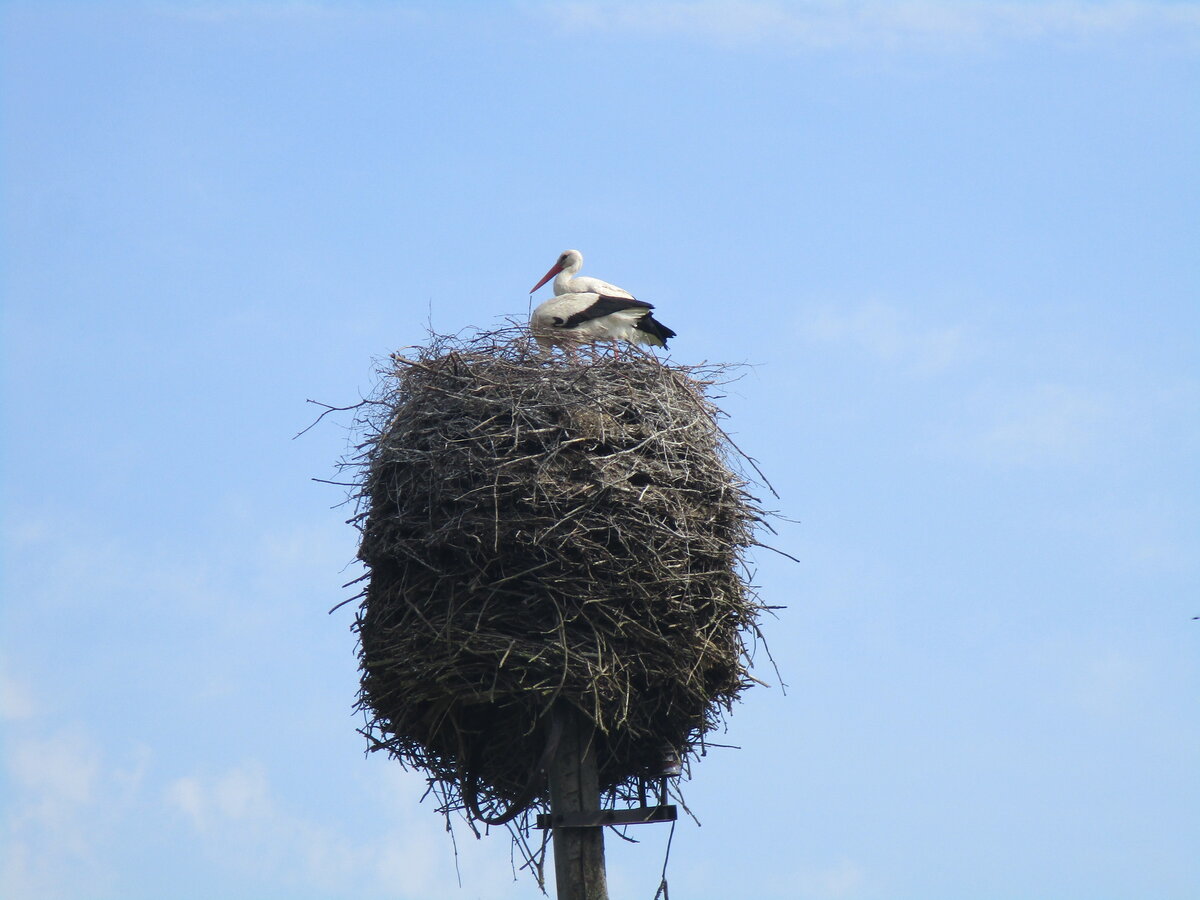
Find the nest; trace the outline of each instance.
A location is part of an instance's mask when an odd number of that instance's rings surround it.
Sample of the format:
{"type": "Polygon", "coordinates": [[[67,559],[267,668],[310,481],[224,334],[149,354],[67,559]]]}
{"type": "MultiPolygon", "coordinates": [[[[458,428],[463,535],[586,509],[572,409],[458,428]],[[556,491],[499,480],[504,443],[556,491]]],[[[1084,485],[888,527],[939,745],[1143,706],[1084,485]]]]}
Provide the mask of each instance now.
{"type": "Polygon", "coordinates": [[[742,561],[764,515],[739,469],[709,393],[723,370],[666,365],[646,354],[595,350],[584,357],[546,354],[517,332],[502,331],[466,339],[438,337],[406,358],[396,355],[362,421],[369,430],[356,459],[361,559],[369,569],[355,626],[360,640],[361,708],[370,745],[425,773],[445,809],[487,810],[545,808],[548,793],[540,773],[552,708],[566,704],[594,725],[601,790],[610,798],[635,796],[639,780],[659,767],[665,746],[692,757],[753,679],[748,670],[761,609],[742,561]]]}

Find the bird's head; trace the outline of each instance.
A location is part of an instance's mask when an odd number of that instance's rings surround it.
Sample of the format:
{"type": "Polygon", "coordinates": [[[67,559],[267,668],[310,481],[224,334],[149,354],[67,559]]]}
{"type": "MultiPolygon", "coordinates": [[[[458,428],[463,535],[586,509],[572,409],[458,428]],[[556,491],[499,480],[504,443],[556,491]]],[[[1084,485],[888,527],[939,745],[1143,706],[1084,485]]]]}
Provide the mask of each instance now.
{"type": "Polygon", "coordinates": [[[583,257],[579,250],[569,249],[562,252],[555,263],[540,281],[530,290],[531,294],[560,272],[566,270],[570,272],[577,272],[582,265],[583,257]]]}

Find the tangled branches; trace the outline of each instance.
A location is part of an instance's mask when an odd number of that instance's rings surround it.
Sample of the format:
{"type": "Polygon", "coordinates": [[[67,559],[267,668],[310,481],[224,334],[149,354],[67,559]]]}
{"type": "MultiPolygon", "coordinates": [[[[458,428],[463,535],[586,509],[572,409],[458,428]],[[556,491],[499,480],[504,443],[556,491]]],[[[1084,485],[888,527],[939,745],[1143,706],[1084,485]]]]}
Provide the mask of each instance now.
{"type": "Polygon", "coordinates": [[[649,355],[617,356],[605,350],[580,358],[543,354],[521,334],[502,330],[468,339],[439,337],[407,358],[397,356],[362,422],[368,434],[353,465],[358,466],[360,557],[370,571],[357,618],[362,679],[359,706],[366,714],[371,745],[426,773],[445,810],[544,807],[547,797],[541,774],[552,705],[566,702],[595,724],[601,788],[609,798],[632,796],[639,778],[660,764],[664,747],[694,755],[750,681],[746,638],[756,634],[760,605],[744,573],[743,557],[764,514],[730,463],[730,446],[707,392],[722,369],[667,366],[649,355]]]}

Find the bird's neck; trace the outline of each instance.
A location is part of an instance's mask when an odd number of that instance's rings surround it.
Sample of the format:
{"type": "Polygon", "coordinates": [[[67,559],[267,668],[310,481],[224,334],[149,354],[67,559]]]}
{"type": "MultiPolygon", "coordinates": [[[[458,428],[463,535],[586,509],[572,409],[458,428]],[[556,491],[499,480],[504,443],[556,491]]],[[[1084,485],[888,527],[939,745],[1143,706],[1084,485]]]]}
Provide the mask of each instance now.
{"type": "Polygon", "coordinates": [[[570,283],[578,270],[574,268],[567,268],[559,272],[555,277],[553,283],[553,288],[555,295],[559,295],[573,292],[570,283]]]}

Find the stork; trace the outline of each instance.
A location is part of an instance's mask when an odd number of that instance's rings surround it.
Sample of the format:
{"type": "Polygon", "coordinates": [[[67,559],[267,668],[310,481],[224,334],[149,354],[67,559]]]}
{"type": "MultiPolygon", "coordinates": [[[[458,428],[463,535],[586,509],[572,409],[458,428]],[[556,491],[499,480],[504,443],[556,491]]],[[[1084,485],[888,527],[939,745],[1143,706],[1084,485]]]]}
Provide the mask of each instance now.
{"type": "Polygon", "coordinates": [[[592,277],[574,277],[583,264],[582,254],[576,250],[565,250],[546,274],[531,290],[531,295],[553,277],[554,297],[539,305],[531,315],[531,330],[542,345],[583,343],[601,341],[618,341],[664,347],[676,333],[655,319],[651,313],[652,304],[638,300],[622,288],[592,277]]]}

